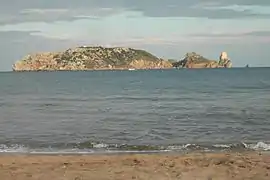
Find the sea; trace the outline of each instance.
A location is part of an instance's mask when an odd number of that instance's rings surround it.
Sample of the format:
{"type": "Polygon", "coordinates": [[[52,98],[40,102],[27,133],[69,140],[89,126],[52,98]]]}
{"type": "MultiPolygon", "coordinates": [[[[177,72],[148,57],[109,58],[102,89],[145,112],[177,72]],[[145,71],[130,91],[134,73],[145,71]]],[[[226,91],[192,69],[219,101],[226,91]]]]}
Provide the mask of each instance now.
{"type": "Polygon", "coordinates": [[[181,69],[159,70],[139,70],[131,71],[125,70],[57,72],[0,72],[0,152],[7,153],[117,153],[183,152],[200,151],[210,152],[229,151],[270,151],[270,68],[233,68],[229,69],[181,69]]]}

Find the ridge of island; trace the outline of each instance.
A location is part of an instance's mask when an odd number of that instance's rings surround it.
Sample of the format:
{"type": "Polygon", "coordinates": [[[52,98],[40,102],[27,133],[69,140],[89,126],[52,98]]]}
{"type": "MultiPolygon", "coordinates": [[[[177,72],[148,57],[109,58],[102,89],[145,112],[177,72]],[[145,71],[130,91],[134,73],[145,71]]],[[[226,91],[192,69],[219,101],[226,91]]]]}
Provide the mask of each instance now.
{"type": "Polygon", "coordinates": [[[166,60],[158,57],[144,50],[138,49],[129,48],[121,47],[113,47],[109,48],[100,46],[80,46],[82,47],[70,48],[61,52],[47,52],[31,54],[26,56],[22,59],[16,62],[12,66],[12,70],[15,71],[72,71],[95,70],[112,70],[157,69],[186,68],[228,68],[232,67],[232,63],[228,58],[226,52],[222,52],[220,58],[219,62],[217,61],[207,59],[200,55],[193,52],[191,53],[187,53],[184,59],[179,61],[175,60],[166,60]]]}

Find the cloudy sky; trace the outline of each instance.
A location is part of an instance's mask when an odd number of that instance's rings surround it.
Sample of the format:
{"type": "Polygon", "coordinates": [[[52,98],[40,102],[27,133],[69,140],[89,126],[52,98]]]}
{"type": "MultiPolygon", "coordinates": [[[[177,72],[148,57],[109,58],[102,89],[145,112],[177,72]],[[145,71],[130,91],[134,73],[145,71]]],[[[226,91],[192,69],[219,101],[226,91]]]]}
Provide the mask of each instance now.
{"type": "Polygon", "coordinates": [[[221,51],[227,51],[235,66],[244,66],[248,63],[252,66],[270,66],[270,57],[269,53],[270,41],[270,0],[149,0],[45,0],[0,0],[0,71],[11,70],[12,63],[30,53],[49,51],[58,51],[82,45],[125,46],[145,49],[160,57],[181,59],[186,52],[194,51],[212,59],[217,59],[221,51]]]}

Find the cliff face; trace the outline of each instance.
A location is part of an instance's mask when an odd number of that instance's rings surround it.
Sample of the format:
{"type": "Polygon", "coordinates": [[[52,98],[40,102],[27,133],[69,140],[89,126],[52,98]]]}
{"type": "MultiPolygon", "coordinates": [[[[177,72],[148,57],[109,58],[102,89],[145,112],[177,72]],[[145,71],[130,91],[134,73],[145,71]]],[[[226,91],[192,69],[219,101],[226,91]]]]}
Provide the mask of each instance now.
{"type": "Polygon", "coordinates": [[[232,64],[228,57],[226,52],[223,52],[221,53],[219,62],[214,60],[210,60],[194,52],[190,52],[192,53],[187,53],[184,59],[177,62],[174,62],[173,65],[174,67],[183,68],[231,68],[232,66],[232,64]]]}
{"type": "Polygon", "coordinates": [[[27,56],[13,65],[13,71],[46,71],[69,70],[91,70],[114,69],[128,69],[132,68],[137,69],[160,69],[171,68],[173,64],[168,61],[163,60],[143,50],[134,49],[130,48],[115,48],[93,47],[80,47],[73,49],[69,49],[63,52],[53,53],[42,53],[30,55],[27,56]]]}
{"type": "Polygon", "coordinates": [[[232,63],[229,58],[226,52],[222,52],[219,59],[220,59],[219,62],[219,66],[227,68],[231,68],[232,67],[232,63]]]}

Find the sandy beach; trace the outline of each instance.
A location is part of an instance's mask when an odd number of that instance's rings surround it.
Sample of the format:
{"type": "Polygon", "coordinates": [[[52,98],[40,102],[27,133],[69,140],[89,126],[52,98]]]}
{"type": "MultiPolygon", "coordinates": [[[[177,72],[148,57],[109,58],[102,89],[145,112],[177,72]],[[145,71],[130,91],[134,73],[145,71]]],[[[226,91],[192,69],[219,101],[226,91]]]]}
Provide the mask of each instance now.
{"type": "Polygon", "coordinates": [[[214,154],[208,153],[204,154],[200,153],[184,154],[140,154],[118,155],[26,155],[2,154],[0,160],[0,174],[1,180],[27,180],[31,179],[46,180],[105,180],[109,179],[122,180],[132,179],[149,180],[174,180],[178,179],[189,180],[222,180],[235,179],[266,180],[270,179],[270,155],[256,152],[248,153],[222,153],[214,154]]]}

